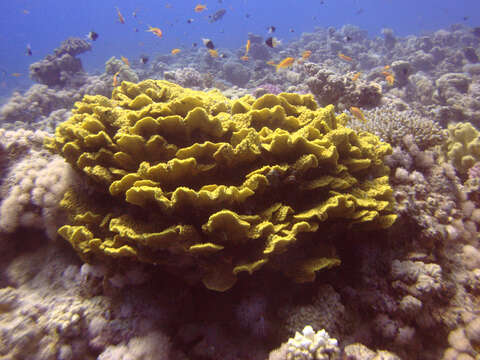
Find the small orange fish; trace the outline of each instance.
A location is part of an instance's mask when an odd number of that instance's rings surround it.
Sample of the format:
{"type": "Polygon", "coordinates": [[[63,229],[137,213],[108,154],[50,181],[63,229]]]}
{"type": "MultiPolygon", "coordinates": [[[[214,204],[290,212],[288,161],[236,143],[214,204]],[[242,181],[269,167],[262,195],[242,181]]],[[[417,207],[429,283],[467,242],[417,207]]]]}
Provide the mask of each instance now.
{"type": "Polygon", "coordinates": [[[353,116],[364,123],[366,123],[366,120],[364,115],[360,108],[352,106],[351,108],[350,106],[350,111],[353,116]]]}
{"type": "Polygon", "coordinates": [[[276,66],[275,62],[272,60],[270,60],[266,62],[268,65],[276,66]]]}
{"type": "Polygon", "coordinates": [[[176,49],[171,50],[171,54],[174,55],[179,53],[180,51],[181,53],[181,49],[177,48],[174,48],[176,49]]]}
{"type": "Polygon", "coordinates": [[[281,68],[286,68],[290,66],[294,63],[295,59],[291,57],[284,58],[281,62],[276,65],[276,71],[277,71],[281,68]]]}
{"type": "Polygon", "coordinates": [[[307,50],[302,53],[302,57],[303,59],[307,59],[311,56],[312,52],[313,51],[307,50]]]}
{"type": "Polygon", "coordinates": [[[120,72],[121,71],[117,72],[116,72],[113,77],[113,84],[112,82],[113,87],[116,87],[118,84],[118,76],[120,72]]]}
{"type": "Polygon", "coordinates": [[[246,49],[245,56],[249,54],[248,53],[250,49],[251,43],[250,39],[248,39],[246,45],[246,49]]]}
{"type": "Polygon", "coordinates": [[[125,19],[121,13],[118,7],[116,7],[116,8],[118,19],[121,24],[125,24],[125,19]]]}
{"type": "Polygon", "coordinates": [[[20,73],[12,73],[11,75],[15,77],[19,77],[23,75],[20,73]]]}
{"type": "Polygon", "coordinates": [[[124,64],[130,67],[130,65],[129,61],[126,57],[122,56],[121,55],[121,59],[124,64]]]}
{"type": "Polygon", "coordinates": [[[210,49],[208,50],[211,57],[216,58],[219,56],[218,53],[218,51],[213,49],[210,49]]]}
{"type": "Polygon", "coordinates": [[[392,74],[385,76],[385,79],[390,86],[393,86],[395,81],[394,75],[392,74]]]}
{"type": "Polygon", "coordinates": [[[360,72],[358,72],[354,74],[352,78],[353,81],[357,81],[361,75],[362,73],[360,72]]]}
{"type": "Polygon", "coordinates": [[[387,76],[392,75],[390,72],[386,71],[382,71],[382,75],[386,77],[387,76]]]}
{"type": "Polygon", "coordinates": [[[383,69],[385,70],[389,70],[390,69],[390,65],[385,65],[383,69]]]}
{"type": "Polygon", "coordinates": [[[203,11],[207,9],[206,5],[199,4],[195,6],[194,11],[198,13],[203,11]]]}
{"type": "Polygon", "coordinates": [[[150,25],[148,30],[145,31],[150,32],[151,32],[155,35],[160,38],[164,35],[163,34],[162,30],[156,27],[152,27],[150,25]]]}
{"type": "Polygon", "coordinates": [[[30,11],[26,9],[25,9],[21,12],[24,12],[22,13],[26,15],[30,14],[30,11]]]}
{"type": "Polygon", "coordinates": [[[338,57],[343,60],[350,62],[353,61],[353,58],[350,57],[342,53],[338,53],[338,57]]]}
{"type": "Polygon", "coordinates": [[[250,58],[246,55],[245,55],[240,58],[240,59],[244,61],[248,61],[249,59],[250,58]]]}

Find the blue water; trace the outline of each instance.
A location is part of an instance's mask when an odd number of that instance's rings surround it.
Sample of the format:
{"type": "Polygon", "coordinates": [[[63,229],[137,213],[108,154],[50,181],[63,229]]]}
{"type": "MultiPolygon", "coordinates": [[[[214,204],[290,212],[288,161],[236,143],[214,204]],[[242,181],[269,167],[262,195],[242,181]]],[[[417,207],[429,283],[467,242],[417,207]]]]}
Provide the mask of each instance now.
{"type": "Polygon", "coordinates": [[[103,71],[103,65],[111,56],[137,58],[142,53],[152,57],[159,54],[168,53],[174,48],[190,48],[194,42],[201,44],[201,37],[213,39],[217,47],[237,48],[244,45],[249,32],[266,35],[266,28],[272,24],[277,28],[276,37],[287,41],[299,37],[302,32],[312,32],[316,26],[324,27],[333,26],[338,28],[346,24],[353,24],[367,30],[370,37],[381,36],[381,28],[388,27],[394,29],[396,35],[403,36],[446,28],[455,23],[463,23],[471,27],[480,26],[480,1],[476,0],[324,0],[222,0],[193,1],[189,0],[155,0],[145,1],[123,0],[2,0],[0,7],[0,67],[9,74],[0,84],[0,88],[14,88],[28,85],[28,67],[30,63],[42,59],[69,36],[83,37],[92,29],[100,35],[91,52],[81,55],[84,66],[88,72],[103,71]],[[219,22],[210,23],[207,16],[224,7],[228,11],[219,22]],[[159,27],[165,33],[161,39],[146,31],[148,25],[159,27]],[[196,14],[193,9],[198,3],[207,5],[207,10],[196,14]],[[127,20],[124,25],[118,21],[116,6],[127,20]],[[25,53],[27,43],[31,45],[33,55],[28,57],[25,53]],[[11,73],[22,73],[21,77],[12,77],[11,73]],[[186,23],[189,18],[195,19],[192,24],[186,23]],[[138,17],[131,16],[135,10],[138,17]]]}

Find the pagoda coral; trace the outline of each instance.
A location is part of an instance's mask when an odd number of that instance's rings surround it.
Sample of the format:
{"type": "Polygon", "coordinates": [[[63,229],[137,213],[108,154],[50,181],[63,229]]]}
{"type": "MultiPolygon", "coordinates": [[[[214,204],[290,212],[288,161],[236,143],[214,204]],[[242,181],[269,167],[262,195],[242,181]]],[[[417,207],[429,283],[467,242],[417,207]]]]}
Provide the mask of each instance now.
{"type": "Polygon", "coordinates": [[[368,132],[357,132],[344,126],[345,115],[335,116],[333,106],[319,108],[311,95],[284,93],[277,95],[268,94],[256,99],[250,96],[231,101],[216,90],[205,92],[190,90],[165,81],[146,80],[137,84],[124,82],[114,90],[111,99],[101,96],[87,96],[76,104],[71,118],[57,127],[55,137],[48,146],[63,156],[90,181],[90,194],[72,188],[65,196],[61,204],[70,216],[70,224],[60,228],[59,232],[87,262],[108,262],[137,261],[160,265],[190,280],[196,279],[212,290],[225,291],[232,287],[241,273],[253,273],[262,269],[279,271],[298,282],[314,281],[316,271],[338,265],[340,261],[335,251],[335,237],[347,231],[380,229],[390,227],[396,219],[392,190],[388,183],[388,169],[383,163],[383,157],[391,152],[391,146],[368,132]]]}

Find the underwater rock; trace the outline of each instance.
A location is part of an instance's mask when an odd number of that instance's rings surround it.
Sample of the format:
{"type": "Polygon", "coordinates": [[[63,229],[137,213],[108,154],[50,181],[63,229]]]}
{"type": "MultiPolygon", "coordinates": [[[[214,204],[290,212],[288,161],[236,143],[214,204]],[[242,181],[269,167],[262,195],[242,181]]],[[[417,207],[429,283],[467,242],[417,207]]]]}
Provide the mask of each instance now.
{"type": "Polygon", "coordinates": [[[354,81],[349,77],[338,74],[328,69],[313,63],[307,63],[303,66],[307,76],[306,83],[311,91],[322,105],[333,104],[339,107],[341,110],[350,108],[351,106],[362,107],[372,107],[379,104],[382,96],[381,86],[373,82],[366,83],[365,81],[354,81]]]}
{"type": "Polygon", "coordinates": [[[194,87],[202,88],[205,86],[202,74],[195,69],[191,67],[184,67],[186,68],[177,69],[174,71],[166,71],[164,74],[165,80],[171,81],[185,87],[193,88],[194,87]]]}
{"type": "Polygon", "coordinates": [[[395,77],[395,81],[400,87],[406,85],[408,81],[408,77],[412,74],[412,69],[410,63],[406,61],[398,60],[396,61],[395,61],[391,64],[391,68],[394,73],[395,77]]]}
{"type": "Polygon", "coordinates": [[[463,50],[465,57],[470,63],[477,63],[479,62],[479,58],[477,54],[475,49],[472,47],[467,47],[463,49],[463,50]]]}
{"type": "Polygon", "coordinates": [[[85,82],[85,77],[81,61],[76,56],[91,49],[90,44],[83,39],[75,38],[69,38],[63,42],[59,48],[55,49],[55,55],[48,55],[42,60],[31,64],[29,68],[31,78],[39,83],[49,86],[66,86],[77,87],[81,85],[85,82]]]}
{"type": "Polygon", "coordinates": [[[224,78],[231,83],[240,87],[244,87],[250,79],[250,70],[245,66],[239,63],[229,61],[223,65],[224,78]]]}
{"type": "Polygon", "coordinates": [[[388,28],[385,28],[381,30],[381,32],[384,37],[384,45],[388,50],[392,50],[394,48],[397,41],[394,35],[394,31],[392,29],[388,28]]]}
{"type": "Polygon", "coordinates": [[[91,44],[83,39],[79,38],[71,37],[62,42],[60,46],[54,50],[55,56],[59,57],[65,54],[68,54],[74,57],[80,54],[91,50],[91,44]]]}

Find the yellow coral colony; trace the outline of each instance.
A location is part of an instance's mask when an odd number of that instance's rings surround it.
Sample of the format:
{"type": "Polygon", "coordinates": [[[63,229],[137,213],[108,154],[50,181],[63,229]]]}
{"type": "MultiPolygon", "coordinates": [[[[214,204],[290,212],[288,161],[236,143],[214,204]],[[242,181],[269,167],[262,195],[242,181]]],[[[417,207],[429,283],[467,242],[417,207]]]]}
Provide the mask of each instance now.
{"type": "Polygon", "coordinates": [[[472,167],[476,162],[480,161],[480,133],[470,122],[462,123],[450,124],[448,127],[448,138],[443,150],[446,154],[447,159],[451,161],[460,174],[465,175],[470,167],[472,167]]]}
{"type": "Polygon", "coordinates": [[[353,229],[375,229],[389,227],[394,221],[392,191],[388,183],[388,170],[381,160],[392,148],[370,133],[358,133],[341,125],[343,119],[335,117],[333,105],[318,109],[312,96],[294,94],[266,95],[258,99],[248,96],[232,101],[217,91],[204,92],[189,90],[165,81],[146,80],[137,84],[124,82],[114,90],[111,100],[102,96],[87,96],[75,105],[74,114],[69,120],[59,125],[50,147],[61,154],[91,181],[92,194],[69,191],[61,203],[70,215],[71,224],[59,228],[59,234],[69,242],[85,261],[111,261],[132,260],[160,265],[189,279],[196,275],[208,289],[224,291],[232,287],[240,273],[252,273],[264,268],[279,271],[299,282],[314,281],[316,271],[339,264],[333,242],[336,234],[353,229]]]}

